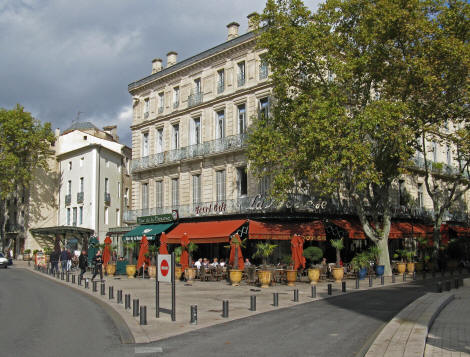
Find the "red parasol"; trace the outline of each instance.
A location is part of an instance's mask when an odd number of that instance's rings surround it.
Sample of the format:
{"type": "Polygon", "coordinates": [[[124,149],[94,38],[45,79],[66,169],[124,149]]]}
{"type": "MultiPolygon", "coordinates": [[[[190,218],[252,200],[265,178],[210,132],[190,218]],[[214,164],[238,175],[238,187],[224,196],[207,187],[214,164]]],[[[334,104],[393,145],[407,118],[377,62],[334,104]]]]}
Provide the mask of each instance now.
{"type": "Polygon", "coordinates": [[[187,233],[184,233],[181,239],[182,253],[180,258],[180,262],[182,270],[183,272],[189,265],[189,257],[187,249],[187,247],[189,244],[189,238],[187,233]]]}
{"type": "Polygon", "coordinates": [[[145,256],[146,253],[148,253],[148,246],[149,248],[147,237],[144,235],[143,235],[140,243],[140,247],[138,259],[137,264],[137,269],[141,269],[139,268],[142,267],[144,263],[148,266],[149,264],[149,259],[146,257],[145,256]]]}
{"type": "Polygon", "coordinates": [[[110,245],[112,242],[109,236],[107,236],[104,241],[105,245],[103,252],[103,265],[106,266],[110,260],[111,256],[110,247],[110,245]]]}
{"type": "Polygon", "coordinates": [[[236,256],[237,254],[238,264],[238,269],[240,270],[244,270],[244,261],[241,249],[241,239],[238,234],[235,234],[232,238],[230,244],[230,254],[229,263],[233,268],[235,265],[236,256]]]}
{"type": "Polygon", "coordinates": [[[301,265],[304,269],[306,260],[304,256],[303,255],[303,246],[304,242],[303,238],[296,234],[292,238],[291,242],[291,246],[292,258],[294,265],[294,270],[298,270],[298,269],[301,265]]]}
{"type": "Polygon", "coordinates": [[[159,254],[168,254],[167,245],[167,238],[165,232],[162,232],[160,238],[160,243],[159,254]]]}

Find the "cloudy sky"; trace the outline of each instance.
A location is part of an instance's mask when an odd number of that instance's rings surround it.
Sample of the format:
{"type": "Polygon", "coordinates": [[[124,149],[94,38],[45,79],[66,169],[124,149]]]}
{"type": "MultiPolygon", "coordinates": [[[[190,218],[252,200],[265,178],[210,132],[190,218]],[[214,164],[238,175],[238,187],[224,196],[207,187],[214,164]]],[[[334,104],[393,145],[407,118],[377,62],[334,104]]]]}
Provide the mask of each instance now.
{"type": "MultiPolygon", "coordinates": [[[[179,61],[225,41],[227,33],[226,25],[232,21],[240,23],[240,33],[246,32],[247,24],[246,16],[253,11],[262,12],[266,0],[82,0],[78,1],[62,0],[0,0],[0,107],[9,109],[20,103],[38,119],[52,122],[53,128],[66,129],[81,111],[80,120],[93,122],[97,126],[116,124],[122,141],[130,146],[131,98],[127,91],[127,84],[151,74],[151,59],[158,57],[165,59],[168,51],[177,51],[179,61]]],[[[310,0],[305,3],[312,6],[319,1],[310,0]]]]}

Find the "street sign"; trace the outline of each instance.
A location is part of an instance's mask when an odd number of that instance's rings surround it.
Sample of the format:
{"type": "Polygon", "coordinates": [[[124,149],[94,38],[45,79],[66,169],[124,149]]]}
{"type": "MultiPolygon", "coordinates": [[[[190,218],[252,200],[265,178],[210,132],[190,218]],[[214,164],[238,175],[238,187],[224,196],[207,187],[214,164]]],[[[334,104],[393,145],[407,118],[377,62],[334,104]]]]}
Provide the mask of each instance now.
{"type": "Polygon", "coordinates": [[[172,274],[171,270],[172,266],[171,261],[171,255],[169,254],[159,254],[158,256],[157,265],[157,269],[158,273],[157,276],[157,280],[160,282],[172,282],[171,278],[172,274]]]}

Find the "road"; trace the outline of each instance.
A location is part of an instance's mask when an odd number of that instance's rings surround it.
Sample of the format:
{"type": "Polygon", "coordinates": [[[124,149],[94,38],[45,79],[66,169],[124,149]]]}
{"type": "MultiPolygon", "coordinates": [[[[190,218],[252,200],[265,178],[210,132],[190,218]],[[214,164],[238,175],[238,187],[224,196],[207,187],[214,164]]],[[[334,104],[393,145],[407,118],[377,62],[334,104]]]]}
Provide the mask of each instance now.
{"type": "Polygon", "coordinates": [[[406,305],[427,291],[419,282],[408,285],[388,287],[341,296],[266,313],[206,328],[146,345],[125,345],[120,343],[120,336],[114,323],[102,307],[89,297],[49,279],[21,269],[1,269],[0,274],[0,320],[3,325],[0,334],[0,351],[2,356],[23,356],[40,354],[47,356],[182,356],[303,356],[357,356],[364,352],[382,326],[406,305]]]}

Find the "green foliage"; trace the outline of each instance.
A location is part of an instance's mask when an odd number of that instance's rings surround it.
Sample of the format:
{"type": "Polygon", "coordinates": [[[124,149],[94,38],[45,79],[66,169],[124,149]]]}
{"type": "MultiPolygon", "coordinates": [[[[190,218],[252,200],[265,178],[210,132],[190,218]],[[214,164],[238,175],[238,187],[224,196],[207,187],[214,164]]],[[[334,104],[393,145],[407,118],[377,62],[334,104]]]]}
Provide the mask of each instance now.
{"type": "Polygon", "coordinates": [[[323,258],[323,252],[321,248],[314,246],[310,246],[303,250],[303,256],[312,264],[314,264],[319,261],[323,258]]]}
{"type": "Polygon", "coordinates": [[[370,258],[370,254],[368,251],[364,251],[356,254],[352,260],[351,263],[354,269],[357,271],[361,269],[369,266],[370,258]]]}
{"type": "Polygon", "coordinates": [[[286,254],[282,257],[281,261],[283,264],[288,265],[288,266],[293,264],[292,256],[290,254],[286,254]]]}
{"type": "Polygon", "coordinates": [[[374,261],[377,265],[378,263],[381,252],[380,248],[378,246],[374,245],[372,245],[368,250],[367,254],[368,254],[370,260],[374,261]]]}
{"type": "Polygon", "coordinates": [[[54,250],[48,247],[46,247],[45,249],[44,247],[44,252],[46,255],[50,255],[53,251],[54,250]]]}
{"type": "Polygon", "coordinates": [[[177,246],[174,250],[173,252],[174,252],[175,257],[175,261],[178,265],[180,262],[180,260],[182,252],[182,248],[181,246],[177,246]]]}
{"type": "Polygon", "coordinates": [[[414,253],[412,250],[406,249],[400,249],[402,250],[397,250],[396,252],[400,257],[403,260],[407,262],[412,262],[415,254],[414,253]]]}
{"type": "Polygon", "coordinates": [[[331,240],[330,243],[332,247],[336,249],[336,266],[339,267],[341,259],[340,252],[344,247],[344,244],[343,239],[337,239],[335,240],[331,240]]]}
{"type": "Polygon", "coordinates": [[[129,260],[129,264],[132,265],[133,263],[133,255],[134,251],[138,244],[138,243],[134,241],[130,241],[123,244],[123,245],[126,250],[128,254],[129,260]]]}
{"type": "MultiPolygon", "coordinates": [[[[26,249],[22,252],[25,254],[27,254],[31,253],[31,250],[30,249],[26,249]]],[[[34,251],[37,252],[37,250],[34,251]]]]}
{"type": "Polygon", "coordinates": [[[263,264],[265,266],[267,266],[267,261],[269,257],[273,254],[278,245],[276,244],[272,244],[268,242],[264,243],[258,243],[256,246],[257,251],[253,254],[253,258],[258,258],[256,257],[262,258],[263,264]]]}

